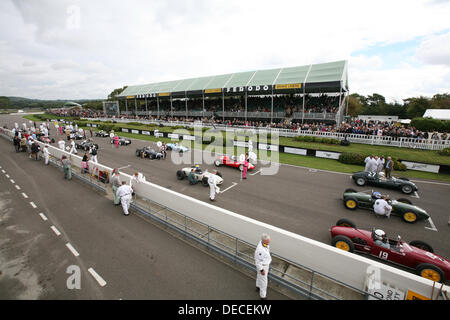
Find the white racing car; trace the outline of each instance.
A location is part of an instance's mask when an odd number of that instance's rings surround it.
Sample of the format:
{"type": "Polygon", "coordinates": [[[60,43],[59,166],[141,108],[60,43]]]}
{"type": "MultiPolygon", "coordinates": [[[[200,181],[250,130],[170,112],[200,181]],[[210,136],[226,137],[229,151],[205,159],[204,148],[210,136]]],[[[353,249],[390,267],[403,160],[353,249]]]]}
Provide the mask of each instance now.
{"type": "Polygon", "coordinates": [[[197,165],[192,167],[187,167],[177,171],[176,175],[178,180],[182,180],[186,178],[187,178],[190,184],[196,184],[200,181],[205,187],[209,186],[208,181],[209,178],[212,174],[216,180],[216,185],[218,186],[223,184],[223,180],[222,176],[220,172],[218,172],[214,175],[212,172],[208,172],[207,170],[204,171],[197,165]],[[194,177],[189,179],[189,175],[194,168],[194,177]]]}

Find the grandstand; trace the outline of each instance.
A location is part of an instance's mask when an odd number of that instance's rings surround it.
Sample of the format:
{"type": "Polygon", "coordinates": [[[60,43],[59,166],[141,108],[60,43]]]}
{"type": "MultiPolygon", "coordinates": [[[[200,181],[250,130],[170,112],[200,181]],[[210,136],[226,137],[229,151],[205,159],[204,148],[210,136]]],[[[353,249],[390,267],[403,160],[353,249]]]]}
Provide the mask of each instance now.
{"type": "Polygon", "coordinates": [[[124,106],[122,114],[153,118],[177,117],[178,119],[197,118],[222,119],[246,121],[251,120],[272,122],[291,121],[323,121],[340,123],[343,117],[344,106],[348,92],[347,60],[293,67],[243,72],[138,85],[129,86],[117,96],[124,106]]]}

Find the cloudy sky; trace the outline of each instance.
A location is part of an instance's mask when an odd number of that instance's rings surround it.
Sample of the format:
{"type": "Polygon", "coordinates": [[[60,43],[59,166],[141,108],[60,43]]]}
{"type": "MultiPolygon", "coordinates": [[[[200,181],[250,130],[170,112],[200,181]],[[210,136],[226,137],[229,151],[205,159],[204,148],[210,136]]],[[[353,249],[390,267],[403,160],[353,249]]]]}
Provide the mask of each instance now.
{"type": "Polygon", "coordinates": [[[131,0],[127,1],[107,0],[1,0],[0,5],[0,95],[47,99],[105,98],[115,88],[130,85],[260,69],[295,66],[348,59],[350,91],[365,95],[377,92],[391,101],[414,96],[450,92],[450,0],[346,0],[342,1],[256,0],[131,0]]]}

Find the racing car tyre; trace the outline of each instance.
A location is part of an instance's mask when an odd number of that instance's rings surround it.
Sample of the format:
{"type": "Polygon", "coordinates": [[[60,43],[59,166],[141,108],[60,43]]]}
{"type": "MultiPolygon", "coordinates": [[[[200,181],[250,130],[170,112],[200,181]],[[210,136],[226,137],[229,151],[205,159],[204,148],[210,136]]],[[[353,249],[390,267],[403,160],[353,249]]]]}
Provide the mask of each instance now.
{"type": "Polygon", "coordinates": [[[243,167],[242,163],[239,167],[239,170],[242,171],[243,171],[243,167]]]}
{"type": "Polygon", "coordinates": [[[418,248],[429,252],[434,253],[434,251],[432,247],[428,244],[427,243],[420,240],[414,240],[409,243],[410,245],[418,248]]]}
{"type": "Polygon", "coordinates": [[[177,175],[177,179],[179,180],[183,180],[185,176],[184,172],[182,170],[178,170],[176,174],[177,175]]]}
{"type": "Polygon", "coordinates": [[[415,223],[417,220],[417,215],[413,212],[409,211],[404,213],[403,212],[402,218],[405,222],[410,223],[415,223]]]}
{"type": "Polygon", "coordinates": [[[352,193],[356,193],[357,191],[351,188],[349,188],[345,190],[344,193],[351,192],[352,193]]]}
{"type": "Polygon", "coordinates": [[[352,210],[356,210],[358,207],[358,203],[356,199],[352,198],[347,198],[344,200],[344,204],[347,209],[352,210]]]}
{"type": "Polygon", "coordinates": [[[223,164],[218,160],[216,160],[215,163],[216,166],[219,167],[223,164]]]}
{"type": "Polygon", "coordinates": [[[208,178],[206,177],[205,176],[202,180],[202,182],[203,186],[208,187],[209,186],[208,182],[208,178]]]}
{"type": "Polygon", "coordinates": [[[411,194],[413,192],[413,188],[409,185],[404,185],[401,187],[401,191],[406,194],[411,194]]]}
{"type": "Polygon", "coordinates": [[[166,149],[168,151],[172,150],[173,149],[169,146],[167,146],[166,149]]]}
{"type": "Polygon", "coordinates": [[[51,140],[51,143],[55,143],[55,139],[53,137],[51,140]]]}
{"type": "Polygon", "coordinates": [[[351,220],[343,218],[337,221],[336,226],[340,226],[347,227],[355,228],[356,230],[356,226],[351,220]]]}
{"type": "Polygon", "coordinates": [[[332,240],[332,245],[335,247],[348,252],[353,252],[354,250],[354,245],[352,241],[348,237],[340,235],[336,235],[332,240]]]}
{"type": "Polygon", "coordinates": [[[403,198],[397,199],[398,202],[400,202],[412,205],[412,203],[409,199],[403,198]]]}
{"type": "Polygon", "coordinates": [[[137,157],[141,157],[141,153],[142,151],[138,149],[136,151],[136,155],[137,157]]]}
{"type": "Polygon", "coordinates": [[[422,263],[417,266],[416,270],[418,275],[425,278],[432,280],[436,282],[445,282],[445,276],[442,270],[438,267],[432,264],[424,263],[422,263]]]}
{"type": "Polygon", "coordinates": [[[357,178],[355,181],[358,186],[364,186],[366,184],[366,180],[364,178],[360,177],[361,178],[357,178]]]}

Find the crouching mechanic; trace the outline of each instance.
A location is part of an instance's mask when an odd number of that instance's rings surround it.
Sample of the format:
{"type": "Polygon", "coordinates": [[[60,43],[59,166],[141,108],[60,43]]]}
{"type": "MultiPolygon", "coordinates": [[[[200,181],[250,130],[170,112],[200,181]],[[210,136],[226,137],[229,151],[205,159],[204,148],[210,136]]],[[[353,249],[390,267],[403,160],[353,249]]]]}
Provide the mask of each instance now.
{"type": "Polygon", "coordinates": [[[386,199],[386,196],[382,195],[379,195],[379,192],[376,196],[381,198],[379,198],[377,199],[374,204],[374,211],[376,215],[381,216],[385,216],[388,218],[389,218],[392,210],[392,206],[390,205],[389,204],[386,199]]]}
{"type": "Polygon", "coordinates": [[[195,176],[194,169],[191,169],[191,170],[188,176],[188,180],[191,185],[193,185],[197,184],[198,181],[197,180],[195,176]]]}
{"type": "Polygon", "coordinates": [[[118,188],[116,193],[117,197],[119,197],[121,202],[124,214],[124,215],[128,216],[129,214],[129,209],[132,197],[133,190],[131,186],[125,183],[127,182],[123,181],[122,180],[122,185],[118,188]]]}

